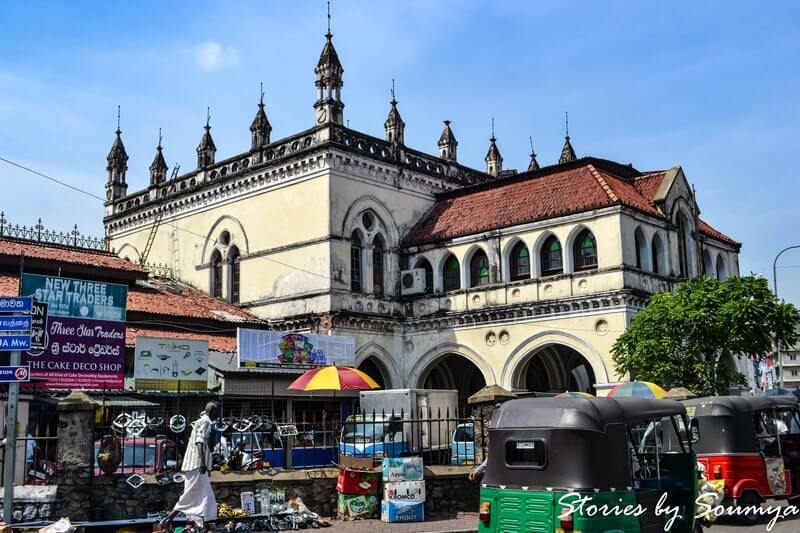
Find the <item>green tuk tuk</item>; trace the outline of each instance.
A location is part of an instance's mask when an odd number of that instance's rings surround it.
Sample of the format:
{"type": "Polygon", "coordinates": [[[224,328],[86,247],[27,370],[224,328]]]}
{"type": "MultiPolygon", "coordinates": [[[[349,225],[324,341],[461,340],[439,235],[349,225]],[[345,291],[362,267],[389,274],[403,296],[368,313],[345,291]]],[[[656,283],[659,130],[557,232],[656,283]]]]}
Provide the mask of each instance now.
{"type": "Polygon", "coordinates": [[[493,416],[489,428],[488,460],[480,491],[479,532],[508,533],[516,532],[571,533],[644,533],[657,532],[692,533],[703,529],[694,519],[698,477],[696,459],[686,430],[689,426],[684,406],[676,401],[633,398],[526,398],[505,402],[493,416]]]}

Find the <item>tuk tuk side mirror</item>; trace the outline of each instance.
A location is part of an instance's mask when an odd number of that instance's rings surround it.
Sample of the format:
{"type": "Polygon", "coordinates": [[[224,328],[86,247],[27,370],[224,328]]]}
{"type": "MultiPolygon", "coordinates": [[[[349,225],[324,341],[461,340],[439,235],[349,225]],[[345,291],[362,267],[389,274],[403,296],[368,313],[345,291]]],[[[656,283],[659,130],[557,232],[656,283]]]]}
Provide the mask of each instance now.
{"type": "Polygon", "coordinates": [[[693,419],[690,423],[690,442],[694,444],[700,441],[700,435],[699,422],[697,419],[693,419]]]}

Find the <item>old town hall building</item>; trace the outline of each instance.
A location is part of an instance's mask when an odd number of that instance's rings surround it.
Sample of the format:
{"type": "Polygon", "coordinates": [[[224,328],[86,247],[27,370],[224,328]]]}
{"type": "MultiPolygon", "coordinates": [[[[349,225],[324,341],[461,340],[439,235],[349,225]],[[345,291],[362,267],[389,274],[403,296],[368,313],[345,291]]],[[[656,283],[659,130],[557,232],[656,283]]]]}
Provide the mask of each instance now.
{"type": "Polygon", "coordinates": [[[739,244],[702,220],[692,188],[680,166],[650,172],[595,157],[577,157],[568,135],[557,164],[541,167],[533,153],[526,172],[505,171],[495,137],[490,140],[485,169],[471,169],[458,162],[458,142],[449,121],[445,121],[435,156],[407,146],[398,102],[391,99],[383,140],[345,127],[344,71],[329,31],[317,65],[313,122],[309,112],[309,128],[287,138],[273,139],[263,100],[250,126],[251,147],[220,161],[208,122],[197,148],[197,169],[170,179],[160,144],[151,167],[148,187],[128,192],[126,153],[119,129],[108,157],[104,226],[112,248],[124,259],[168,264],[177,279],[266,318],[274,329],[308,331],[354,336],[357,344],[356,364],[386,386],[457,388],[463,397],[490,383],[511,389],[543,391],[584,390],[601,392],[618,379],[610,357],[611,345],[654,291],[670,290],[679,280],[702,274],[723,278],[738,274],[739,244]]]}

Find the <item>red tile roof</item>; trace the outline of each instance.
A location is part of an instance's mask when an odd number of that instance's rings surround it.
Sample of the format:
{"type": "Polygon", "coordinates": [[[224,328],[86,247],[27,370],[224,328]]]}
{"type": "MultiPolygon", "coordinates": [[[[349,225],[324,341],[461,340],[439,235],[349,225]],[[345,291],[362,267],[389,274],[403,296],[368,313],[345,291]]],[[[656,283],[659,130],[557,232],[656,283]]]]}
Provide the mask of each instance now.
{"type": "Polygon", "coordinates": [[[99,251],[69,247],[2,237],[0,241],[0,255],[20,256],[24,255],[29,258],[34,258],[108,269],[128,271],[135,273],[145,273],[144,269],[139,265],[123,259],[110,252],[99,251]]]}
{"type": "Polygon", "coordinates": [[[441,195],[429,213],[410,232],[403,242],[410,246],[450,239],[493,229],[521,224],[616,205],[624,205],[657,217],[663,217],[660,211],[638,191],[629,173],[637,171],[617,164],[606,165],[602,160],[584,159],[575,163],[548,168],[492,183],[464,189],[441,195]]]}
{"type": "Polygon", "coordinates": [[[634,182],[634,186],[639,193],[647,200],[652,203],[654,201],[656,194],[662,183],[667,171],[656,171],[654,172],[648,173],[640,177],[635,178],[634,182]]]}
{"type": "Polygon", "coordinates": [[[226,322],[249,323],[263,322],[258,317],[226,302],[211,297],[200,291],[180,283],[151,279],[145,283],[141,282],[134,287],[130,288],[128,294],[128,311],[158,315],[188,317],[226,322]]]}
{"type": "Polygon", "coordinates": [[[699,222],[699,228],[698,228],[701,233],[725,243],[730,244],[737,247],[741,247],[741,244],[725,234],[717,230],[704,221],[705,220],[700,219],[699,222]]]}
{"type": "Polygon", "coordinates": [[[151,328],[146,326],[141,327],[140,326],[126,326],[126,347],[134,347],[137,336],[145,336],[167,338],[175,338],[195,340],[207,340],[209,343],[209,350],[228,353],[237,351],[237,345],[235,333],[231,336],[226,336],[220,333],[210,333],[206,334],[191,332],[151,328]]]}

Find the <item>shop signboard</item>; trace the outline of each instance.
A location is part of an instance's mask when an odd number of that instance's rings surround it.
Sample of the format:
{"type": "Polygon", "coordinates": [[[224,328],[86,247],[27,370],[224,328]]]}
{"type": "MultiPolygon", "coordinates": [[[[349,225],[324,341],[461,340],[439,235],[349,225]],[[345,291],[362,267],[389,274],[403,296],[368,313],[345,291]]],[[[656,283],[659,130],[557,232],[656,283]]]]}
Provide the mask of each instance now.
{"type": "Polygon", "coordinates": [[[34,335],[36,342],[32,348],[23,354],[23,364],[29,364],[32,378],[43,381],[42,387],[57,389],[122,389],[124,382],[125,343],[125,325],[127,294],[127,286],[123,285],[86,280],[29,274],[23,274],[21,293],[25,296],[32,296],[38,304],[45,304],[46,308],[40,307],[40,316],[34,316],[34,323],[44,330],[34,335]]]}
{"type": "Polygon", "coordinates": [[[353,366],[355,361],[355,338],[347,336],[321,335],[316,334],[237,328],[237,345],[240,368],[266,368],[280,366],[321,366],[326,365],[353,366]]]}
{"type": "Polygon", "coordinates": [[[208,342],[204,340],[194,340],[175,338],[160,338],[139,336],[136,340],[134,364],[135,385],[137,390],[182,391],[207,391],[208,365],[208,342]]]}

